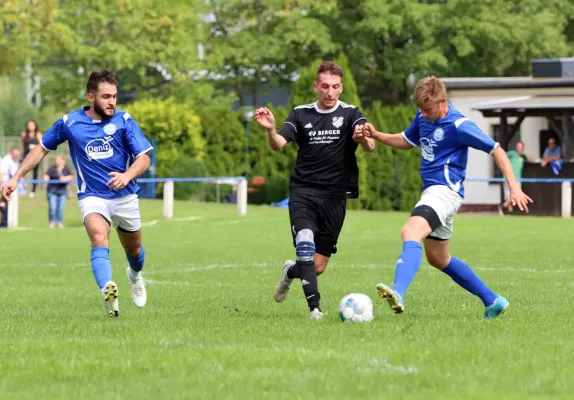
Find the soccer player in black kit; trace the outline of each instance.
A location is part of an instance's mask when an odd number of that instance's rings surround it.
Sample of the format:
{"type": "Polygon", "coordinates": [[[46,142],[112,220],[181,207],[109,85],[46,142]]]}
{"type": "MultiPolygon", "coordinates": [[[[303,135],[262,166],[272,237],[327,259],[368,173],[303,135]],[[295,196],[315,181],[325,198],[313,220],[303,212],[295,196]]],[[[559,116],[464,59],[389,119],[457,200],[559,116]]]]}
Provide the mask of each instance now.
{"type": "Polygon", "coordinates": [[[293,140],[299,147],[296,163],[290,179],[289,213],[294,245],[296,250],[296,262],[288,260],[283,263],[282,277],[275,289],[274,299],[281,303],[287,296],[293,278],[300,278],[310,311],[310,319],[322,319],[317,278],[326,269],[330,256],[337,251],[336,244],[345,219],[347,198],[358,198],[358,169],[355,151],[360,143],[364,151],[373,151],[375,147],[374,139],[363,136],[363,128],[367,120],[357,107],[338,101],[343,88],[343,69],[333,62],[322,62],[319,66],[313,88],[317,95],[317,102],[295,107],[279,131],[275,130],[275,117],[268,108],[258,108],[255,113],[255,120],[266,129],[266,134],[269,145],[273,150],[279,150],[293,140]]]}

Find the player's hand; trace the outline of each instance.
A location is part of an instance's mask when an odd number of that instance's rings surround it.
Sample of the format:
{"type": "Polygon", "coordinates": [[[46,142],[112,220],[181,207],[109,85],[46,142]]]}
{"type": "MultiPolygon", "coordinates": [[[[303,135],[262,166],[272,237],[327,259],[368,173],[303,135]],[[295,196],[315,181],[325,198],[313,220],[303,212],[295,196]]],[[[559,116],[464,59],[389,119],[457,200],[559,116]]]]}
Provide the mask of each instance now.
{"type": "Polygon", "coordinates": [[[502,205],[508,208],[512,205],[512,206],[516,206],[522,211],[529,212],[528,207],[528,203],[533,203],[533,200],[528,196],[520,189],[510,190],[509,199],[502,205]]]}
{"type": "Polygon", "coordinates": [[[129,183],[131,180],[127,175],[126,173],[114,172],[110,172],[108,175],[113,176],[107,183],[108,186],[112,189],[122,189],[126,187],[129,183]]]}
{"type": "Polygon", "coordinates": [[[373,138],[376,131],[375,127],[370,123],[369,124],[368,122],[363,125],[363,131],[362,131],[364,136],[369,138],[373,138]]]}
{"type": "Polygon", "coordinates": [[[18,185],[18,181],[13,178],[7,182],[3,184],[2,185],[2,197],[6,199],[8,202],[10,199],[10,195],[17,189],[18,185]]]}
{"type": "Polygon", "coordinates": [[[266,107],[262,107],[255,110],[255,121],[260,124],[260,125],[266,129],[271,129],[275,127],[275,118],[272,112],[266,107]]]}
{"type": "Polygon", "coordinates": [[[355,142],[359,143],[364,141],[365,140],[364,129],[364,125],[356,125],[354,129],[354,133],[352,138],[355,142]]]}

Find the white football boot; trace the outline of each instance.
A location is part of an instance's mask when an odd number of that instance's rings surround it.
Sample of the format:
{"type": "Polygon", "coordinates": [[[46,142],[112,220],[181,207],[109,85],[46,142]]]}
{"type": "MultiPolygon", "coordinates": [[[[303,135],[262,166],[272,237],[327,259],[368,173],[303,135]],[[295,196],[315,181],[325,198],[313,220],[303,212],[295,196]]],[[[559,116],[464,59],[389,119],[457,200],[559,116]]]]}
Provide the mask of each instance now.
{"type": "Polygon", "coordinates": [[[101,290],[103,297],[105,307],[110,317],[119,317],[118,289],[117,285],[112,281],[108,281],[101,290]]]}
{"type": "Polygon", "coordinates": [[[310,319],[317,320],[321,320],[324,316],[325,314],[321,312],[318,308],[315,308],[314,310],[310,312],[310,319]]]}
{"type": "Polygon", "coordinates": [[[283,269],[282,276],[280,280],[276,286],[274,294],[274,300],[277,302],[283,302],[287,296],[289,291],[292,280],[288,278],[287,273],[290,268],[296,263],[291,260],[286,260],[283,264],[283,269]]]}
{"type": "Polygon", "coordinates": [[[147,300],[147,295],[142,273],[141,271],[136,273],[128,265],[126,272],[128,276],[130,283],[130,291],[132,300],[135,306],[139,308],[143,308],[146,304],[147,300]]]}

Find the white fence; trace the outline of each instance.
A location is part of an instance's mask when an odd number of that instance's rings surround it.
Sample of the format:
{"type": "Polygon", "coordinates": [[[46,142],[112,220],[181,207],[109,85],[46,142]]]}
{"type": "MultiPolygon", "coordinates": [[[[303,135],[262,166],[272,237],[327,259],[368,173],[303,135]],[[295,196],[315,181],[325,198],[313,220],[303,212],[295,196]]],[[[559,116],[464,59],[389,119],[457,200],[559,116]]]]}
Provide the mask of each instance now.
{"type": "MultiPolygon", "coordinates": [[[[236,200],[237,214],[240,216],[245,216],[247,212],[247,199],[248,193],[247,180],[243,177],[224,177],[220,178],[152,178],[138,179],[138,182],[164,183],[163,194],[163,215],[164,219],[168,220],[173,218],[175,205],[174,196],[174,184],[177,182],[199,182],[220,185],[229,185],[233,186],[236,193],[236,200]]],[[[18,222],[19,208],[19,195],[17,189],[11,196],[8,208],[8,213],[7,228],[17,228],[19,224],[18,222]]],[[[59,181],[30,180],[22,183],[38,183],[42,184],[53,183],[62,183],[59,181]]]]}

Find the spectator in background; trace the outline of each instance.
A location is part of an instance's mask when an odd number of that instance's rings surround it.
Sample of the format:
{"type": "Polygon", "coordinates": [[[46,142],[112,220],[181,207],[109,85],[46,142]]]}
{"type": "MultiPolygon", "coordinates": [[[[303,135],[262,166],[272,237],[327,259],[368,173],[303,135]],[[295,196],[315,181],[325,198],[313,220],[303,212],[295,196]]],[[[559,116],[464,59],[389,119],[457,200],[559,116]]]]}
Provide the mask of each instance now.
{"type": "MultiPolygon", "coordinates": [[[[19,163],[21,155],[20,149],[16,148],[12,148],[10,152],[0,160],[0,181],[8,181],[15,174],[19,167],[19,163]]],[[[7,227],[7,216],[8,202],[3,199],[0,199],[0,212],[2,216],[0,224],[0,227],[7,227]]]]}
{"type": "MultiPolygon", "coordinates": [[[[509,159],[515,176],[518,182],[518,186],[521,187],[520,179],[522,179],[523,172],[525,163],[526,163],[532,160],[525,154],[524,149],[524,145],[522,141],[518,141],[515,146],[515,150],[508,151],[507,155],[509,159]]],[[[505,181],[504,186],[504,198],[505,202],[504,205],[508,210],[510,212],[514,211],[511,202],[508,201],[509,197],[509,190],[508,186],[505,181]]]]}
{"type": "Polygon", "coordinates": [[[74,177],[66,165],[63,155],[56,155],[54,164],[50,166],[43,177],[45,181],[52,180],[57,180],[63,183],[52,183],[48,184],[47,193],[49,208],[49,227],[54,228],[57,224],[58,228],[63,228],[63,217],[67,196],[67,183],[75,178],[74,177]]]}
{"type": "Polygon", "coordinates": [[[21,151],[15,147],[10,150],[10,152],[0,160],[0,177],[2,181],[6,181],[12,178],[18,169],[20,164],[19,164],[21,157],[21,151]]]}
{"type": "Polygon", "coordinates": [[[545,150],[543,154],[543,158],[541,164],[542,167],[545,167],[550,164],[554,161],[558,161],[562,159],[562,153],[561,146],[557,145],[556,139],[552,137],[548,139],[548,145],[545,150]]]}
{"type": "MultiPolygon", "coordinates": [[[[31,150],[36,146],[39,145],[42,135],[40,131],[38,130],[38,126],[36,122],[30,119],[27,123],[26,130],[21,133],[21,142],[23,154],[22,159],[26,157],[31,150]]],[[[33,170],[33,179],[37,180],[39,176],[39,166],[36,166],[33,170]]],[[[30,197],[34,197],[37,185],[36,183],[32,184],[32,189],[30,193],[30,197]]]]}

